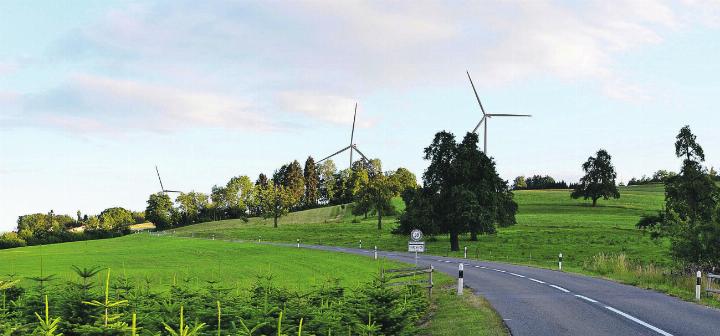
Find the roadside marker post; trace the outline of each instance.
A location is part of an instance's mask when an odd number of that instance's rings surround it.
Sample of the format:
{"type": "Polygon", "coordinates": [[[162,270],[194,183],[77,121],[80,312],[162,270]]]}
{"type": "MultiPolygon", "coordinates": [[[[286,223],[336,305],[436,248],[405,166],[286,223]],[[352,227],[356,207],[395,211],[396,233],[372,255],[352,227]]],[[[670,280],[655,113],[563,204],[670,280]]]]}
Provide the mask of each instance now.
{"type": "Polygon", "coordinates": [[[362,240],[360,240],[359,243],[359,249],[362,249],[362,240]]]}
{"type": "Polygon", "coordinates": [[[461,296],[463,293],[464,281],[463,276],[464,267],[462,263],[459,263],[459,270],[457,288],[457,295],[461,296]]]}
{"type": "Polygon", "coordinates": [[[468,247],[466,245],[464,248],[464,258],[467,259],[467,251],[468,247]]]}
{"type": "Polygon", "coordinates": [[[300,248],[300,239],[297,239],[297,248],[300,248]]]}
{"type": "Polygon", "coordinates": [[[559,255],[559,270],[562,271],[562,268],[563,256],[561,252],[559,255]]]}
{"type": "Polygon", "coordinates": [[[433,276],[434,266],[430,264],[429,284],[429,295],[432,296],[432,289],[434,285],[433,280],[433,276]]]}
{"type": "Polygon", "coordinates": [[[377,246],[374,246],[374,260],[377,260],[378,257],[377,246]]]}
{"type": "Polygon", "coordinates": [[[215,234],[212,235],[212,240],[215,240],[215,234]]]}
{"type": "Polygon", "coordinates": [[[697,271],[696,276],[695,300],[699,301],[701,297],[701,278],[702,274],[701,271],[697,271]]]}

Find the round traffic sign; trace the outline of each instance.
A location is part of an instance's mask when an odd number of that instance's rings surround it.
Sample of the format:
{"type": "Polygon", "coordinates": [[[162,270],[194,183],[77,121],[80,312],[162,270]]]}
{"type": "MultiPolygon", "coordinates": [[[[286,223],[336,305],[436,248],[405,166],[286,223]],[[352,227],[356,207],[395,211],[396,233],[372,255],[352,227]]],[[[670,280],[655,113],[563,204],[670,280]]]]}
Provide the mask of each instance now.
{"type": "Polygon", "coordinates": [[[410,237],[412,241],[421,241],[423,237],[423,235],[422,231],[418,229],[415,229],[411,231],[410,237]]]}

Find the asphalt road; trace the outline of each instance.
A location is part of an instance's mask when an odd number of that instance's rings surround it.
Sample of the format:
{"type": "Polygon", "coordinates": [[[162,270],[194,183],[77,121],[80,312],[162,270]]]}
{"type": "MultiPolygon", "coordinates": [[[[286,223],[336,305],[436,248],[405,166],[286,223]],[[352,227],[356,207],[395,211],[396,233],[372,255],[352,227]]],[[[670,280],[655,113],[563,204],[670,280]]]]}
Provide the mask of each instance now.
{"type": "MultiPolygon", "coordinates": [[[[419,264],[434,266],[438,270],[457,278],[459,262],[464,264],[464,284],[477,294],[485,297],[502,317],[513,335],[579,335],[583,336],[600,335],[720,335],[720,310],[687,302],[656,292],[591,277],[523,266],[425,255],[420,255],[419,264]]],[[[306,248],[367,255],[372,258],[373,251],[338,247],[301,245],[306,248]]],[[[394,252],[379,252],[379,256],[398,261],[411,263],[415,261],[414,254],[394,252]]]]}

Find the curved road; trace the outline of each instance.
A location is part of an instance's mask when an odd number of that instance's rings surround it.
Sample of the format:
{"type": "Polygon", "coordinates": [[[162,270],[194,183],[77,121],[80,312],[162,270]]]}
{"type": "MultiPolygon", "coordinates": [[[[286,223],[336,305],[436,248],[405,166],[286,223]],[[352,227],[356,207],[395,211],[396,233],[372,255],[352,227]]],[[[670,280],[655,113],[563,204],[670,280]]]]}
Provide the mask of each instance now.
{"type": "MultiPolygon", "coordinates": [[[[580,335],[584,336],[599,335],[701,335],[708,336],[720,335],[720,310],[683,301],[660,293],[596,278],[544,269],[482,261],[421,255],[418,262],[425,265],[432,264],[436,270],[457,277],[459,262],[464,263],[464,284],[476,293],[485,297],[502,317],[513,335],[580,335]]],[[[372,256],[373,251],[327,246],[301,245],[306,248],[366,255],[372,256]]],[[[379,256],[403,262],[414,263],[414,254],[395,252],[378,252],[379,256]]]]}

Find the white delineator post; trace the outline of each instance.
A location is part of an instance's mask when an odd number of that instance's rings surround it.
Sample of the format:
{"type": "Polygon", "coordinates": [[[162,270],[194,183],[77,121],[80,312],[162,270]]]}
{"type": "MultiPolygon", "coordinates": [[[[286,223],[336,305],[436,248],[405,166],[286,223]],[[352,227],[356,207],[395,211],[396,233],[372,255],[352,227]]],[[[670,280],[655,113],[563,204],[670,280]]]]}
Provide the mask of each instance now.
{"type": "Polygon", "coordinates": [[[213,233],[212,238],[212,240],[215,240],[215,236],[213,233]]]}
{"type": "Polygon", "coordinates": [[[460,263],[459,266],[459,270],[457,288],[457,295],[463,295],[463,291],[464,283],[463,276],[464,267],[462,263],[460,263]]]}
{"type": "Polygon", "coordinates": [[[464,258],[467,259],[467,251],[468,247],[466,245],[464,248],[464,258]]]}
{"type": "Polygon", "coordinates": [[[378,256],[377,246],[374,246],[374,260],[377,260],[378,256]]]}
{"type": "Polygon", "coordinates": [[[695,299],[699,301],[701,297],[701,278],[702,274],[701,271],[697,271],[696,276],[696,282],[695,295],[695,299]]]}
{"type": "Polygon", "coordinates": [[[558,260],[559,266],[559,270],[562,271],[562,268],[563,256],[561,252],[559,255],[559,262],[558,260]]]}
{"type": "Polygon", "coordinates": [[[300,239],[297,239],[297,246],[299,249],[300,245],[300,239]]]}
{"type": "Polygon", "coordinates": [[[362,249],[362,240],[360,240],[359,243],[359,248],[362,249]]]}

